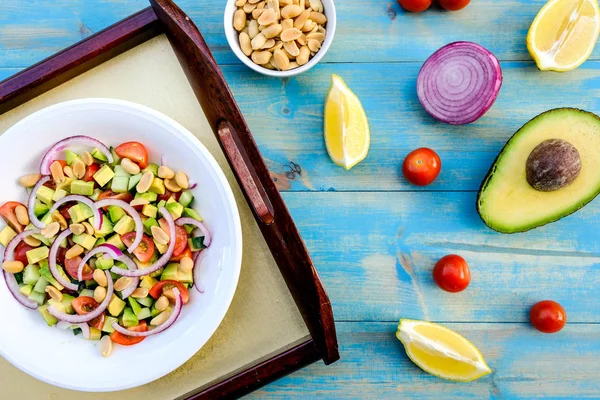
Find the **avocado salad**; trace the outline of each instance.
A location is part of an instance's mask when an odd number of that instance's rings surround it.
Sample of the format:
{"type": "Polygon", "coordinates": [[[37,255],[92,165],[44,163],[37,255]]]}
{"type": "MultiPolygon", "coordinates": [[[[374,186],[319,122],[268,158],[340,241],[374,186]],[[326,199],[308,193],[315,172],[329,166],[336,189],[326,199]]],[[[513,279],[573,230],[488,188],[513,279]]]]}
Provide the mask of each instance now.
{"type": "Polygon", "coordinates": [[[149,163],[148,150],[140,142],[127,142],[110,149],[97,139],[86,136],[73,136],[58,142],[49,149],[41,160],[40,173],[23,176],[18,183],[29,191],[27,204],[11,201],[0,206],[0,215],[7,224],[0,232],[0,243],[4,248],[2,271],[9,290],[15,299],[26,308],[38,310],[48,326],[71,330],[87,339],[100,341],[100,351],[103,356],[111,355],[113,343],[130,346],[167,329],[176,322],[184,305],[188,302],[198,268],[194,268],[198,256],[210,243],[211,237],[199,213],[193,207],[194,197],[191,191],[195,186],[183,171],[174,172],[163,157],[160,164],[149,163]],[[88,151],[74,151],[88,147],[88,151]]]}

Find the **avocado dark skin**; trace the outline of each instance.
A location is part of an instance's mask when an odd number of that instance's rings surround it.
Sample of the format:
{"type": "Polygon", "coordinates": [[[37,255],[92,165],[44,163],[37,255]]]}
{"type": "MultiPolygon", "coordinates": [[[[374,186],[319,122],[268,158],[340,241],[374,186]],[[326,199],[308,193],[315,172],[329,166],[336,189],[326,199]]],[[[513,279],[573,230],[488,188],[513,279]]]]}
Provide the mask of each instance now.
{"type": "Polygon", "coordinates": [[[572,145],[566,141],[561,139],[549,139],[536,146],[529,156],[526,163],[526,177],[528,182],[534,189],[544,192],[552,192],[563,188],[569,185],[578,177],[581,170],[581,159],[578,150],[572,145]]]}

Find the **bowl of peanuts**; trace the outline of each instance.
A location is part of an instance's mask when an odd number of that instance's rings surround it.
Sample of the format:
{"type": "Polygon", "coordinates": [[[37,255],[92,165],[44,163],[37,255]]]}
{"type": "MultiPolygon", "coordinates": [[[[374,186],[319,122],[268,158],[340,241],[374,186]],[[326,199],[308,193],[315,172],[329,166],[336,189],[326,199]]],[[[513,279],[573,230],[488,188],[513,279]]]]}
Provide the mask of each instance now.
{"type": "Polygon", "coordinates": [[[308,71],[322,59],[332,43],[336,28],[336,12],[333,0],[228,0],[224,15],[224,28],[229,45],[238,58],[251,69],[265,75],[277,77],[289,77],[308,71]]]}

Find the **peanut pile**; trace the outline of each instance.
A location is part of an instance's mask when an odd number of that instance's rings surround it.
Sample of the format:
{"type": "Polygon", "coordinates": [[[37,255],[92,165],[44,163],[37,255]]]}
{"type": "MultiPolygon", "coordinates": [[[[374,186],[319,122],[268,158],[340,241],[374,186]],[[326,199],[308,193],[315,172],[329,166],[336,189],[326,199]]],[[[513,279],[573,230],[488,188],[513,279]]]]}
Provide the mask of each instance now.
{"type": "Polygon", "coordinates": [[[235,4],[238,8],[234,14],[233,26],[239,33],[239,41],[242,52],[256,64],[268,69],[284,71],[294,69],[307,63],[320,49],[325,39],[327,19],[323,12],[323,6],[321,0],[237,0],[235,4]]]}

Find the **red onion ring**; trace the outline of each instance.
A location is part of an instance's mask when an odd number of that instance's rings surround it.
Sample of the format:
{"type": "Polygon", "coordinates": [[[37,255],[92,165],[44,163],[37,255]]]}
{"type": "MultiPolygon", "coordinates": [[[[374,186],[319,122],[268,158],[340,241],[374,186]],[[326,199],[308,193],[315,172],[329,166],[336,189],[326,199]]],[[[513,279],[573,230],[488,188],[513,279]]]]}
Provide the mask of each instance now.
{"type": "Polygon", "coordinates": [[[82,195],[68,195],[59,200],[52,206],[48,212],[52,215],[62,205],[68,202],[77,202],[82,203],[92,209],[94,220],[94,229],[100,230],[103,222],[103,218],[100,212],[100,208],[95,205],[94,201],[82,195]]]}
{"type": "Polygon", "coordinates": [[[135,225],[136,236],[134,241],[131,245],[127,250],[129,253],[133,253],[134,250],[138,247],[141,242],[143,238],[143,232],[144,228],[143,223],[138,213],[131,205],[124,201],[116,199],[105,199],[94,202],[95,206],[98,210],[106,206],[116,206],[121,208],[131,216],[134,221],[135,225]]]}
{"type": "Polygon", "coordinates": [[[71,328],[71,326],[77,326],[82,332],[82,334],[85,339],[89,339],[90,337],[90,328],[88,324],[87,323],[73,324],[69,323],[65,321],[59,321],[56,325],[57,328],[65,330],[71,328]]]}
{"type": "Polygon", "coordinates": [[[201,222],[195,219],[182,217],[182,218],[177,219],[176,224],[180,226],[187,225],[192,225],[201,230],[204,236],[204,240],[203,242],[206,247],[209,247],[211,242],[211,236],[209,231],[205,225],[201,222]]]}
{"type": "Polygon", "coordinates": [[[173,309],[168,319],[164,323],[153,329],[145,332],[135,332],[122,327],[117,322],[113,322],[112,327],[117,331],[125,335],[135,337],[146,337],[157,334],[164,331],[174,324],[178,318],[181,312],[183,305],[181,294],[177,288],[172,289],[176,296],[175,300],[175,304],[173,309]]]}
{"type": "MultiPolygon", "coordinates": [[[[19,286],[14,275],[3,270],[4,279],[11,294],[19,303],[27,308],[35,310],[38,306],[37,302],[30,300],[20,292],[19,286]]],[[[14,251],[18,244],[25,238],[31,235],[40,233],[40,229],[35,229],[31,230],[25,231],[15,236],[6,246],[3,256],[3,261],[14,261],[14,251]]]]}
{"type": "MultiPolygon", "coordinates": [[[[131,270],[136,270],[137,266],[133,260],[124,254],[116,247],[110,244],[102,244],[89,251],[83,259],[78,267],[78,281],[83,281],[83,270],[86,263],[91,257],[99,253],[104,253],[111,257],[112,259],[123,262],[131,270]]],[[[123,299],[126,299],[135,290],[139,283],[139,278],[134,278],[129,286],[124,289],[121,293],[123,299]]]]}
{"type": "Polygon", "coordinates": [[[59,234],[56,238],[52,244],[50,249],[48,258],[49,264],[49,269],[52,275],[57,282],[66,288],[74,291],[78,291],[78,285],[72,283],[68,280],[63,277],[58,270],[56,257],[57,257],[59,247],[65,238],[72,234],[71,228],[67,228],[67,229],[59,234]]]}
{"type": "Polygon", "coordinates": [[[91,147],[97,147],[107,158],[109,163],[113,163],[113,157],[108,147],[98,140],[88,136],[78,135],[63,139],[53,145],[46,153],[43,157],[40,166],[40,173],[43,175],[50,175],[50,166],[58,157],[60,152],[73,145],[80,144],[91,147]]]}
{"type": "Polygon", "coordinates": [[[43,176],[34,186],[29,196],[27,205],[28,207],[28,215],[31,223],[36,227],[41,229],[45,228],[46,224],[42,223],[37,217],[34,212],[36,198],[36,194],[40,187],[50,180],[50,176],[43,176]]]}
{"type": "Polygon", "coordinates": [[[172,239],[176,237],[176,230],[175,223],[171,215],[165,207],[161,207],[159,211],[169,226],[170,235],[169,246],[163,255],[153,264],[147,268],[134,270],[125,270],[121,268],[113,267],[111,268],[111,272],[119,275],[131,277],[139,277],[148,275],[158,270],[165,265],[166,265],[171,258],[174,251],[176,240],[172,239]]]}
{"type": "Polygon", "coordinates": [[[199,286],[201,270],[200,266],[201,264],[204,260],[206,256],[207,255],[206,250],[202,250],[202,251],[194,253],[193,257],[194,265],[193,270],[193,274],[194,286],[199,293],[203,294],[204,292],[199,286]]]}
{"type": "Polygon", "coordinates": [[[198,183],[192,182],[190,181],[189,183],[188,190],[192,190],[196,188],[197,184],[198,183]]]}
{"type": "Polygon", "coordinates": [[[454,125],[460,125],[472,123],[484,115],[495,102],[502,84],[502,72],[499,60],[489,51],[476,43],[460,41],[448,44],[435,52],[424,64],[419,73],[417,81],[417,92],[419,100],[426,111],[434,118],[442,122],[454,125]]]}
{"type": "Polygon", "coordinates": [[[105,271],[108,283],[106,296],[102,303],[98,307],[92,311],[86,314],[80,315],[72,315],[64,313],[51,306],[46,310],[52,315],[59,320],[74,324],[85,323],[99,316],[105,311],[109,304],[112,298],[113,292],[113,281],[111,275],[109,271],[105,271]]]}

